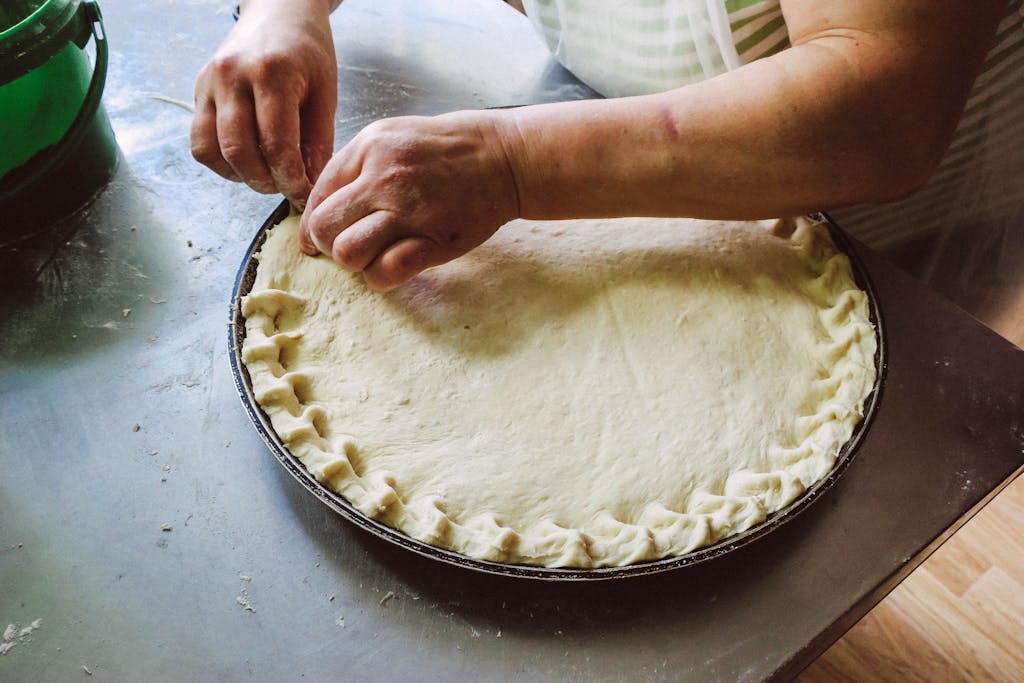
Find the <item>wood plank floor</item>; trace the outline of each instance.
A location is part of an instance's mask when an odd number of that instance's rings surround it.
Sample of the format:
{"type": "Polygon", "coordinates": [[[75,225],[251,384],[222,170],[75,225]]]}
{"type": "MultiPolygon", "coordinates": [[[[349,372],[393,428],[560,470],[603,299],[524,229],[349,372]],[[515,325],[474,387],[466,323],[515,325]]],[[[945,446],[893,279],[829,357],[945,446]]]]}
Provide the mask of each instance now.
{"type": "MultiPolygon", "coordinates": [[[[1010,683],[1024,683],[1024,475],[1013,482],[955,534],[877,606],[799,676],[799,683],[864,681],[929,682],[992,681],[1010,683]]],[[[1012,301],[1001,300],[991,316],[979,315],[990,326],[1024,349],[1024,295],[1015,291],[1012,301]]]]}
{"type": "Polygon", "coordinates": [[[1016,479],[843,637],[802,673],[798,680],[803,683],[822,681],[952,681],[1024,681],[1024,477],[1016,479]]]}

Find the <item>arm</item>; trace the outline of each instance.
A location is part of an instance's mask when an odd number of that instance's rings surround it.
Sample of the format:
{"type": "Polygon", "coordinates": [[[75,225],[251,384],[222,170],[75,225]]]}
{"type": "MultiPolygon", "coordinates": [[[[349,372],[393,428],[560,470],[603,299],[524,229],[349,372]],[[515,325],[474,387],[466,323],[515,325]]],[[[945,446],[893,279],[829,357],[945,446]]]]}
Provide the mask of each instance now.
{"type": "Polygon", "coordinates": [[[333,150],[334,121],[337,93],[337,70],[328,14],[340,0],[242,0],[239,19],[217,52],[197,77],[195,93],[196,110],[191,132],[193,157],[227,179],[244,181],[259,192],[279,192],[301,206],[333,150]]]}
{"type": "Polygon", "coordinates": [[[313,189],[300,234],[307,253],[325,252],[350,271],[362,270],[370,284],[383,290],[399,285],[424,268],[447,261],[476,246],[512,217],[557,218],[635,215],[667,215],[743,219],[793,214],[860,201],[883,201],[905,195],[921,185],[942,157],[1004,5],[1001,0],[958,3],[927,0],[835,2],[782,0],[793,47],[708,81],[660,94],[614,100],[571,102],[501,111],[455,113],[439,117],[394,119],[371,125],[334,157],[313,189]]]}
{"type": "Polygon", "coordinates": [[[741,219],[794,214],[856,202],[892,200],[914,191],[926,181],[948,145],[972,83],[987,50],[1004,2],[991,0],[976,3],[870,0],[822,3],[818,0],[783,0],[793,47],[717,78],[666,93],[599,103],[574,103],[512,112],[511,132],[504,136],[520,191],[520,211],[523,216],[558,217],[581,214],[683,215],[741,219]]]}

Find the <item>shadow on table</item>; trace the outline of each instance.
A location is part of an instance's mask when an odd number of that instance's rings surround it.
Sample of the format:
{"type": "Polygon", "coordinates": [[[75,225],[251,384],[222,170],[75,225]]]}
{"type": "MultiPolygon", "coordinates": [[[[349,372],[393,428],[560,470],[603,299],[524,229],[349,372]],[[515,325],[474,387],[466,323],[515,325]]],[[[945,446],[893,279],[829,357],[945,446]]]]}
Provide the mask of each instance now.
{"type": "Polygon", "coordinates": [[[374,585],[383,576],[391,576],[405,584],[411,594],[418,596],[420,606],[439,608],[487,629],[525,635],[564,631],[578,637],[671,628],[697,632],[715,604],[729,605],[726,615],[743,614],[745,602],[759,610],[751,593],[767,574],[784,574],[795,549],[809,540],[827,508],[834,505],[833,491],[826,492],[815,504],[765,538],[704,563],[651,575],[595,581],[549,581],[498,576],[454,566],[407,551],[356,528],[310,495],[280,468],[278,480],[297,516],[326,559],[351,583],[374,585]]]}
{"type": "Polygon", "coordinates": [[[12,362],[27,362],[87,354],[128,340],[126,332],[154,313],[150,299],[155,297],[161,282],[161,252],[168,248],[157,229],[149,196],[123,159],[109,185],[89,204],[71,216],[44,228],[7,230],[0,234],[0,338],[4,339],[3,359],[12,362]]]}

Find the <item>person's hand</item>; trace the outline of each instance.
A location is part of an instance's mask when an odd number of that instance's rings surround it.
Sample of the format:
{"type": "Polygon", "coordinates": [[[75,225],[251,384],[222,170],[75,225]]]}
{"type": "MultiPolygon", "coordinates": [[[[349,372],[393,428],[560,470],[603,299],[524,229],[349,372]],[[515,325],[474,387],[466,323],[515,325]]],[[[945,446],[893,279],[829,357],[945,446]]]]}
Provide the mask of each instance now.
{"type": "Polygon", "coordinates": [[[314,187],[300,222],[300,242],[304,251],[312,255],[322,251],[345,269],[354,272],[362,271],[369,286],[382,290],[393,289],[427,268],[452,260],[484,242],[502,225],[519,215],[517,190],[505,148],[495,125],[497,112],[459,112],[433,117],[405,117],[380,120],[366,127],[331,159],[314,187]]]}
{"type": "Polygon", "coordinates": [[[334,121],[337,93],[337,68],[326,0],[292,0],[286,4],[275,0],[251,0],[243,4],[238,22],[208,64],[198,73],[195,89],[195,110],[190,139],[194,158],[225,178],[244,182],[260,193],[282,192],[294,205],[302,206],[333,149],[334,121]]]}

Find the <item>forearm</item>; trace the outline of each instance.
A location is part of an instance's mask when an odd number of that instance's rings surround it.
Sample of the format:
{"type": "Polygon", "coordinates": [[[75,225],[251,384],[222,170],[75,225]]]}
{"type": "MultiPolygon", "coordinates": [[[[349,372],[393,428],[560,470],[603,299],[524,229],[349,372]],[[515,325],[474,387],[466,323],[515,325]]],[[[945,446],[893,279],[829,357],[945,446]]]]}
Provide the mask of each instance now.
{"type": "Polygon", "coordinates": [[[268,11],[282,10],[287,14],[294,15],[298,13],[307,14],[315,16],[324,16],[328,15],[341,4],[342,0],[242,0],[239,4],[239,14],[249,11],[268,11]]]}
{"type": "Polygon", "coordinates": [[[953,129],[966,92],[936,92],[937,86],[919,82],[910,69],[875,58],[859,60],[853,52],[878,48],[843,37],[800,45],[714,79],[666,93],[641,97],[539,106],[510,111],[498,128],[509,151],[523,218],[556,218],[592,215],[676,215],[743,219],[794,214],[863,201],[883,201],[903,195],[919,185],[937,161],[953,129]]]}

